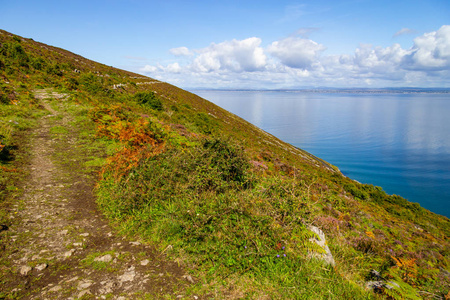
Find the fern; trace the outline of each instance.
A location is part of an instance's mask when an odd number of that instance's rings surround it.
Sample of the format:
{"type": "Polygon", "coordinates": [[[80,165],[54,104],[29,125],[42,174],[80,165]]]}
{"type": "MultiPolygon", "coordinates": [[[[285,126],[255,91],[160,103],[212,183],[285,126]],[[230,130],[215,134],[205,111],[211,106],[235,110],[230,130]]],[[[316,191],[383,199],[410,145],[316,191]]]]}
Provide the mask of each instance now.
{"type": "Polygon", "coordinates": [[[410,300],[419,300],[422,298],[418,296],[417,291],[417,290],[408,284],[404,282],[399,278],[394,278],[397,280],[389,282],[392,283],[388,285],[392,288],[385,287],[383,290],[383,294],[384,294],[393,299],[397,300],[401,300],[405,299],[410,300]]]}

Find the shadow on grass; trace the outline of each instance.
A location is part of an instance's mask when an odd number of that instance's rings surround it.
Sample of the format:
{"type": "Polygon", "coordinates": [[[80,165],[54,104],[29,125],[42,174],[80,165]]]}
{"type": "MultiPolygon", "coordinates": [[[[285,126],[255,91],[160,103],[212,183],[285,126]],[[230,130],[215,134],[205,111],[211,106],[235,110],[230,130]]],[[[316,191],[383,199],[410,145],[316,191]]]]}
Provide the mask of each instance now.
{"type": "Polygon", "coordinates": [[[13,151],[18,149],[18,147],[14,145],[10,146],[5,146],[0,153],[0,163],[7,163],[12,161],[15,159],[15,155],[12,153],[13,151]]]}

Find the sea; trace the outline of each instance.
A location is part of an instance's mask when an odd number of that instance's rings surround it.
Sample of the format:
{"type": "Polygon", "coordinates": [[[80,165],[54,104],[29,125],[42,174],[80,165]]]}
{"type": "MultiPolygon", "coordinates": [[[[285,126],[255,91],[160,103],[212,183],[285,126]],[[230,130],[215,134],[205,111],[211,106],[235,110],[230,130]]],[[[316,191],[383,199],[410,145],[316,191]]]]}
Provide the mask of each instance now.
{"type": "Polygon", "coordinates": [[[268,91],[190,90],[194,93],[239,116],[262,129],[289,143],[325,160],[339,168],[343,174],[357,181],[382,187],[388,194],[397,194],[438,214],[450,217],[450,91],[406,90],[304,90],[296,91],[288,90],[268,91]]]}

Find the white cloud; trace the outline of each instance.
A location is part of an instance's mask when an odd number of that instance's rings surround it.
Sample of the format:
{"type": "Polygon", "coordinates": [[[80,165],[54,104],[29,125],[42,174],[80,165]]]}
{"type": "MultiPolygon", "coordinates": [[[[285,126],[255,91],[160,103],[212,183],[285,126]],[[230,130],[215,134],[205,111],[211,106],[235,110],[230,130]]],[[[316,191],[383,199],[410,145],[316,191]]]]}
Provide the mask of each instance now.
{"type": "Polygon", "coordinates": [[[379,74],[385,74],[393,72],[397,72],[399,70],[399,66],[403,59],[410,51],[402,49],[399,44],[394,44],[393,46],[385,48],[379,47],[374,47],[370,45],[362,45],[354,51],[355,53],[353,63],[362,72],[373,72],[379,74]]]}
{"type": "Polygon", "coordinates": [[[383,47],[361,44],[352,54],[326,55],[326,47],[312,40],[294,36],[275,41],[265,48],[261,47],[261,39],[254,37],[242,40],[233,40],[211,45],[201,49],[190,50],[185,47],[171,49],[172,54],[189,54],[192,56],[180,58],[164,66],[158,64],[154,66],[146,65],[140,71],[151,76],[186,87],[263,88],[295,88],[307,86],[355,87],[376,86],[450,86],[450,26],[446,25],[436,31],[423,34],[415,39],[412,48],[404,49],[398,43],[388,47],[383,47]]]}
{"type": "Polygon", "coordinates": [[[416,32],[415,30],[408,28],[403,28],[401,29],[394,34],[393,37],[397,37],[403,35],[411,34],[415,34],[416,32]]]}
{"type": "Polygon", "coordinates": [[[444,25],[439,30],[427,33],[414,39],[414,45],[410,55],[405,56],[405,66],[411,69],[420,70],[450,70],[450,25],[444,25]]]}
{"type": "Polygon", "coordinates": [[[179,64],[175,62],[176,63],[169,64],[165,69],[165,71],[172,73],[180,73],[182,69],[179,64]]]}
{"type": "Polygon", "coordinates": [[[317,43],[309,39],[305,39],[296,37],[289,37],[282,40],[273,42],[267,49],[270,54],[278,58],[285,65],[292,68],[307,69],[311,68],[313,64],[317,59],[321,52],[327,49],[322,45],[317,43]]]}
{"type": "Polygon", "coordinates": [[[176,56],[191,56],[194,54],[186,47],[180,47],[176,48],[173,48],[169,50],[170,53],[176,56]]]}
{"type": "Polygon", "coordinates": [[[150,65],[146,65],[140,69],[141,72],[148,73],[152,73],[157,71],[158,69],[158,67],[150,65]]]}
{"type": "Polygon", "coordinates": [[[262,69],[266,64],[266,56],[263,49],[259,46],[261,43],[261,39],[254,37],[243,40],[237,40],[227,41],[217,44],[213,43],[209,47],[196,51],[200,54],[193,60],[192,69],[197,72],[208,72],[222,70],[241,72],[243,71],[250,72],[256,71],[262,69]]]}
{"type": "Polygon", "coordinates": [[[308,38],[310,34],[319,30],[319,28],[315,28],[310,27],[306,28],[301,28],[296,31],[294,35],[296,35],[300,36],[304,38],[308,38]]]}

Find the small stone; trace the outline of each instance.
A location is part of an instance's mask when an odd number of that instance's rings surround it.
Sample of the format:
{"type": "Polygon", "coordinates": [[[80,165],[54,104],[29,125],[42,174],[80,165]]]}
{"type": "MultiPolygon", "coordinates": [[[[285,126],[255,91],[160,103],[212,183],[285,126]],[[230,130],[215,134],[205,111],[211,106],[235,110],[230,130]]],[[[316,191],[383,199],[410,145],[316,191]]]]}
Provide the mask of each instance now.
{"type": "Polygon", "coordinates": [[[30,266],[26,265],[25,265],[21,267],[20,270],[20,274],[25,276],[33,269],[30,266]]]}
{"type": "Polygon", "coordinates": [[[118,300],[125,300],[127,299],[123,296],[121,296],[116,299],[118,300]]]}
{"type": "Polygon", "coordinates": [[[73,255],[73,254],[76,250],[74,249],[72,249],[64,253],[64,257],[67,258],[73,255]]]}
{"type": "Polygon", "coordinates": [[[83,281],[79,283],[77,289],[79,290],[83,290],[88,288],[93,284],[92,281],[84,281],[83,283],[83,281]]]}
{"type": "Polygon", "coordinates": [[[112,258],[111,254],[109,254],[99,257],[95,258],[94,261],[101,262],[109,262],[113,259],[112,258]]]}
{"type": "Polygon", "coordinates": [[[67,283],[78,280],[79,277],[77,276],[74,277],[66,281],[67,283]]]}
{"type": "Polygon", "coordinates": [[[135,242],[131,242],[129,243],[136,246],[141,245],[141,243],[137,241],[135,242]]]}
{"type": "Polygon", "coordinates": [[[132,271],[126,272],[121,276],[119,276],[119,280],[122,282],[131,281],[133,281],[135,276],[135,272],[134,270],[132,271]]]}
{"type": "Polygon", "coordinates": [[[89,233],[84,233],[80,234],[80,236],[86,237],[89,236],[89,233]]]}
{"type": "Polygon", "coordinates": [[[49,292],[57,292],[61,290],[63,288],[59,285],[58,285],[54,287],[49,290],[49,292]]]}
{"type": "Polygon", "coordinates": [[[48,264],[44,263],[42,264],[40,264],[35,267],[36,270],[41,271],[42,271],[48,267],[48,264]]]}
{"type": "Polygon", "coordinates": [[[194,283],[195,283],[193,279],[190,275],[183,275],[185,276],[181,276],[189,282],[193,284],[194,283]]]}
{"type": "Polygon", "coordinates": [[[150,261],[147,259],[142,261],[139,263],[143,266],[144,266],[148,265],[150,261]]]}
{"type": "Polygon", "coordinates": [[[75,242],[77,243],[73,243],[73,246],[78,247],[80,247],[84,244],[80,242],[75,242]]]}
{"type": "Polygon", "coordinates": [[[382,281],[369,281],[367,282],[366,283],[366,287],[370,289],[377,290],[382,289],[384,286],[384,282],[382,281]]]}
{"type": "Polygon", "coordinates": [[[67,235],[68,234],[68,230],[64,230],[59,233],[61,235],[67,235]]]}

